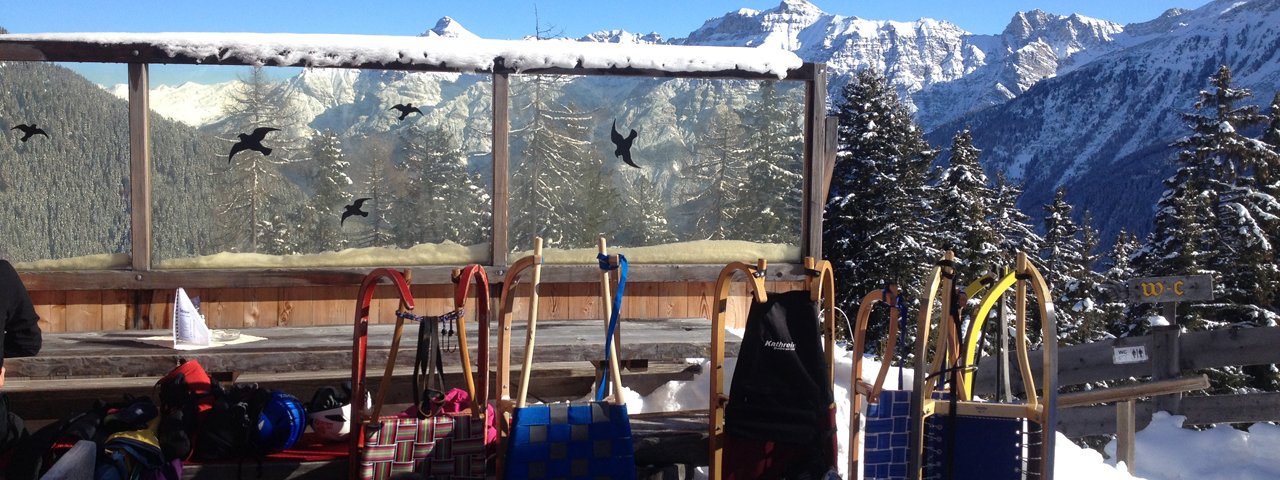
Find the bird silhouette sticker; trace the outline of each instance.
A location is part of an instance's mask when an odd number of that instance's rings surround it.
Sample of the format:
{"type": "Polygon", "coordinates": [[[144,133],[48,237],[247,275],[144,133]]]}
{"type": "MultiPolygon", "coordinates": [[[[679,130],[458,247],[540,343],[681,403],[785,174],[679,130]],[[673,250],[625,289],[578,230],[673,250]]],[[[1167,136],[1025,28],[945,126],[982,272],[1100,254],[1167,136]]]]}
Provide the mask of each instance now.
{"type": "Polygon", "coordinates": [[[350,205],[345,206],[345,209],[341,216],[340,226],[344,224],[346,219],[347,218],[354,215],[358,215],[362,217],[367,217],[369,213],[360,209],[365,201],[370,200],[370,198],[358,198],[350,205]]]}
{"type": "Polygon", "coordinates": [[[624,162],[629,165],[636,168],[641,168],[633,162],[631,152],[632,143],[638,135],[637,131],[632,129],[627,137],[623,137],[616,127],[616,119],[614,119],[611,135],[611,140],[616,147],[614,153],[615,157],[621,156],[624,162]]]}
{"type": "Polygon", "coordinates": [[[38,134],[46,136],[48,138],[48,134],[42,129],[38,128],[36,123],[28,125],[24,124],[20,124],[10,129],[13,130],[20,130],[24,135],[19,139],[23,142],[28,141],[31,137],[38,134]]]}
{"type": "Polygon", "coordinates": [[[400,113],[399,120],[402,121],[409,115],[415,112],[422,116],[422,112],[418,107],[414,107],[412,103],[407,103],[405,104],[398,104],[393,106],[388,110],[398,110],[400,113]]]}
{"type": "Polygon", "coordinates": [[[257,151],[265,155],[270,155],[273,149],[265,147],[261,143],[269,132],[280,130],[276,128],[266,127],[258,127],[250,134],[237,134],[240,140],[233,145],[228,156],[229,163],[234,155],[243,150],[252,150],[257,151]]]}

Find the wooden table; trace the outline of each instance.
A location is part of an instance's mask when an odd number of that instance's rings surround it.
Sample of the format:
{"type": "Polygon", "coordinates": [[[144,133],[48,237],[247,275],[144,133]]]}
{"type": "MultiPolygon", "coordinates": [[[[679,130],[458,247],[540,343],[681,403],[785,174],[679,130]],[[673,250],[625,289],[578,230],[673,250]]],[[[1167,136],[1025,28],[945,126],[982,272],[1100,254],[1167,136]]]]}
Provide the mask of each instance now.
{"type": "MultiPolygon", "coordinates": [[[[339,382],[350,375],[353,326],[319,326],[243,329],[240,333],[267,338],[256,342],[194,350],[176,350],[139,339],[165,334],[169,331],[151,330],[46,334],[39,356],[7,359],[8,382],[4,389],[14,403],[14,410],[26,418],[58,418],[84,409],[93,398],[118,399],[121,393],[149,394],[153,383],[184,359],[198,359],[208,372],[225,380],[237,378],[287,390],[306,401],[317,386],[339,382]]],[[[603,320],[540,321],[535,346],[535,380],[573,391],[572,397],[584,394],[594,372],[589,362],[602,358],[604,327],[603,320]]],[[[665,368],[655,368],[657,373],[684,373],[686,378],[693,376],[683,364],[687,358],[706,358],[710,352],[710,321],[698,317],[661,320],[624,320],[622,356],[634,365],[670,364],[665,368]]],[[[394,325],[377,324],[368,329],[368,371],[371,378],[382,374],[390,347],[394,325]]],[[[411,374],[417,335],[417,324],[407,324],[396,361],[396,376],[411,374]]],[[[513,361],[518,362],[524,351],[524,324],[513,326],[513,361]]],[[[446,374],[459,372],[459,356],[445,354],[446,374]]],[[[472,327],[468,342],[475,358],[476,333],[472,327]]],[[[730,351],[736,351],[738,339],[730,334],[730,351]]],[[[557,396],[544,390],[543,398],[557,396]]],[[[496,336],[492,342],[496,355],[496,336]]]]}

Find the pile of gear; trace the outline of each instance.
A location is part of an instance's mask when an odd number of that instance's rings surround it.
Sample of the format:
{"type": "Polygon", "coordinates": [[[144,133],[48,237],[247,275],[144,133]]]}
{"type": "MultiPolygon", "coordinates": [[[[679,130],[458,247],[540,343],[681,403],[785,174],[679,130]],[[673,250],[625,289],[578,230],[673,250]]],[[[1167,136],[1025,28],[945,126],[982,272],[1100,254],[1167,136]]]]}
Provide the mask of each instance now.
{"type": "Polygon", "coordinates": [[[6,478],[93,478],[101,480],[149,478],[160,479],[180,479],[184,462],[234,462],[255,461],[260,469],[264,457],[294,447],[310,423],[320,441],[342,441],[350,431],[350,383],[318,389],[308,406],[291,394],[250,383],[223,385],[213,381],[197,360],[182,363],[156,383],[157,402],[148,397],[127,396],[117,404],[98,401],[89,410],[54,422],[19,438],[10,451],[10,460],[4,473],[6,478]]]}

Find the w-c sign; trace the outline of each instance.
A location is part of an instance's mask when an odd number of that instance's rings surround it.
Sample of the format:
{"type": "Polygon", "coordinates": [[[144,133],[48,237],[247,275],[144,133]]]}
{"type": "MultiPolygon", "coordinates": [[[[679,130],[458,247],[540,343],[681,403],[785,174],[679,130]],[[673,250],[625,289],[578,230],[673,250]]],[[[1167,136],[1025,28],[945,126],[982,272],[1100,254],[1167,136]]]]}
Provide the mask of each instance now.
{"type": "Polygon", "coordinates": [[[1130,300],[1145,303],[1153,303],[1195,301],[1207,301],[1213,299],[1212,277],[1208,275],[1195,275],[1192,276],[1151,277],[1135,279],[1128,281],[1127,288],[1130,300]]]}

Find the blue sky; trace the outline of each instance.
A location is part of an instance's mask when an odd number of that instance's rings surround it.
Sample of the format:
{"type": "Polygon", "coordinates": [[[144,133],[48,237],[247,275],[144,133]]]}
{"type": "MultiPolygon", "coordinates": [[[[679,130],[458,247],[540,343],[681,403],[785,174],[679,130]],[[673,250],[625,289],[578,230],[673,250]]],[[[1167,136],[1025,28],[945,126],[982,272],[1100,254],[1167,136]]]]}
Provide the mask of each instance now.
{"type": "MultiPolygon", "coordinates": [[[[0,25],[15,33],[58,32],[170,32],[174,31],[328,33],[415,35],[431,28],[443,16],[453,17],[467,29],[485,38],[512,39],[534,34],[536,24],[567,37],[579,37],[597,30],[619,29],[641,33],[657,32],[665,38],[685,37],[707,20],[744,7],[763,11],[777,6],[782,0],[647,0],[642,2],[598,0],[480,0],[458,1],[426,0],[375,0],[360,2],[349,0],[219,0],[211,3],[186,0],[44,0],[26,3],[24,7],[0,9],[0,25]]],[[[1171,7],[1196,8],[1209,2],[1205,0],[1095,0],[1075,1],[1053,0],[810,0],[827,13],[877,20],[911,21],[923,17],[948,20],[975,34],[999,34],[1015,12],[1038,8],[1056,14],[1078,13],[1123,24],[1153,19],[1171,7]]]]}

